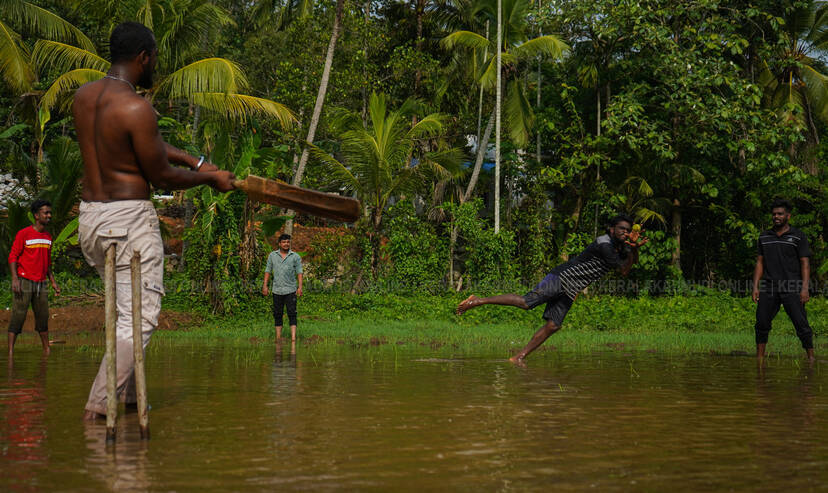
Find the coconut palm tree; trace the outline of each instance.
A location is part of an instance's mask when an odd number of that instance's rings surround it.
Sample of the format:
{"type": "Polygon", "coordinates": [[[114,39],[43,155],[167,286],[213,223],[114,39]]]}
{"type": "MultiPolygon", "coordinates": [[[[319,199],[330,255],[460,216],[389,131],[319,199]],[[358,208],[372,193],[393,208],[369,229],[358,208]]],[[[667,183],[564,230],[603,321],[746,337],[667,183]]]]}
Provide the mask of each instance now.
{"type": "Polygon", "coordinates": [[[220,34],[223,28],[235,25],[229,13],[210,0],[71,0],[71,4],[80,12],[96,12],[96,17],[104,21],[103,32],[111,32],[114,27],[123,20],[132,20],[142,23],[153,31],[156,36],[159,49],[159,63],[161,67],[175,67],[180,66],[206,55],[212,43],[220,34]]]}
{"type": "Polygon", "coordinates": [[[410,116],[417,104],[410,100],[396,110],[390,110],[387,106],[387,97],[383,94],[372,93],[369,99],[369,126],[364,128],[360,113],[343,110],[333,116],[332,127],[340,140],[339,159],[316,147],[310,146],[314,155],[327,169],[332,182],[338,186],[355,193],[365,206],[371,230],[374,268],[377,266],[379,239],[384,211],[393,197],[421,192],[435,179],[442,180],[450,178],[460,171],[461,150],[448,146],[442,139],[447,115],[433,113],[425,116],[412,125],[410,116]]]}
{"type": "MultiPolygon", "coordinates": [[[[184,100],[214,112],[217,116],[232,120],[245,120],[253,115],[277,119],[283,126],[288,126],[295,120],[292,112],[277,102],[243,94],[249,85],[241,68],[230,60],[212,57],[194,61],[161,78],[154,88],[146,91],[150,98],[163,97],[173,100],[184,100]]],[[[93,50],[53,41],[37,40],[32,56],[37,66],[44,71],[50,70],[60,74],[43,95],[39,105],[43,111],[50,111],[61,102],[68,104],[70,95],[83,84],[102,78],[110,67],[110,63],[93,50]]]]}
{"type": "MultiPolygon", "coordinates": [[[[534,123],[534,113],[525,93],[521,78],[524,71],[531,68],[531,63],[541,57],[562,58],[569,48],[564,42],[554,35],[543,35],[530,39],[528,31],[530,27],[526,20],[528,12],[531,8],[531,0],[502,0],[503,27],[501,50],[496,50],[496,40],[467,30],[458,30],[445,37],[441,42],[445,49],[470,51],[479,56],[485,53],[489,56],[481,63],[480,69],[476,75],[476,82],[485,90],[490,91],[496,88],[498,70],[496,66],[498,54],[502,61],[501,73],[505,78],[505,125],[510,139],[515,145],[522,147],[528,144],[530,131],[534,123]]],[[[492,111],[488,125],[478,145],[478,153],[469,187],[466,194],[466,200],[470,197],[478,176],[490,135],[497,118],[497,111],[492,111]]],[[[496,0],[480,0],[485,4],[481,10],[496,26],[497,12],[496,0]]]]}
{"type": "MultiPolygon", "coordinates": [[[[819,119],[828,124],[828,77],[821,72],[825,70],[825,57],[828,53],[828,1],[810,1],[797,3],[798,7],[791,10],[785,17],[784,32],[784,43],[772,61],[765,61],[760,80],[765,89],[765,103],[778,111],[779,115],[784,119],[797,121],[806,132],[806,150],[813,148],[820,143],[815,121],[819,119]]],[[[812,174],[816,173],[816,159],[806,157],[803,164],[805,169],[812,174]]]]}
{"type": "Polygon", "coordinates": [[[20,0],[0,0],[0,76],[15,94],[20,94],[30,91],[37,75],[31,64],[29,47],[24,43],[20,32],[45,38],[74,43],[86,49],[94,48],[93,44],[79,29],[52,12],[29,2],[20,0]]]}
{"type": "MultiPolygon", "coordinates": [[[[342,23],[344,12],[344,0],[337,0],[335,15],[330,39],[327,50],[325,62],[315,103],[308,130],[306,141],[308,145],[312,144],[314,139],[327,91],[334,54],[337,41],[342,29],[342,23]]],[[[309,155],[309,148],[304,148],[291,184],[299,186],[304,175],[304,171],[309,155]]]]}

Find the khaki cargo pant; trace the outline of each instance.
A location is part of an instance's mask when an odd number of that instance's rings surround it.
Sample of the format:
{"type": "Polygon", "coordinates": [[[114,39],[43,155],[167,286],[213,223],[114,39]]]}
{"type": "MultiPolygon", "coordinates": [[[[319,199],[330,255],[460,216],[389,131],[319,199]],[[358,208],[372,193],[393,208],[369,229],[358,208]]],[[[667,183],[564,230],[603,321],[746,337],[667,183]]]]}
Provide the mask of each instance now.
{"type": "MultiPolygon", "coordinates": [[[[152,203],[145,200],[125,200],[107,203],[99,202],[84,202],[80,203],[79,228],[79,241],[86,260],[103,278],[105,265],[105,251],[112,243],[116,244],[116,303],[117,309],[116,344],[117,391],[121,401],[135,402],[134,368],[130,263],[134,251],[140,252],[142,280],[142,325],[143,347],[146,347],[158,322],[163,294],[163,249],[158,218],[152,203]]],[[[85,409],[101,414],[106,414],[106,357],[104,357],[90,392],[85,409]]]]}
{"type": "Polygon", "coordinates": [[[13,293],[13,299],[12,312],[9,324],[8,333],[20,334],[27,315],[29,307],[31,306],[35,319],[35,330],[38,332],[44,332],[48,331],[48,294],[49,286],[47,281],[36,282],[20,277],[22,293],[13,293]]]}

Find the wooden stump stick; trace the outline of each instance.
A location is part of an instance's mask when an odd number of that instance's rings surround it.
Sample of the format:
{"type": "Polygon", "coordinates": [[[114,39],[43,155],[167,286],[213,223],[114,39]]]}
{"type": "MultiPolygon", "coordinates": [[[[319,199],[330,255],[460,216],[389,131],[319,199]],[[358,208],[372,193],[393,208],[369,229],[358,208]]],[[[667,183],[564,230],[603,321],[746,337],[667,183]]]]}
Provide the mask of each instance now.
{"type": "Polygon", "coordinates": [[[136,389],[138,414],[141,439],[149,439],[148,414],[146,387],[146,377],[144,363],[144,352],[142,332],[142,286],[140,253],[135,250],[131,262],[132,311],[133,346],[134,354],[134,373],[136,389]]]}
{"type": "Polygon", "coordinates": [[[106,431],[106,441],[112,443],[116,438],[117,404],[118,406],[117,393],[116,348],[116,322],[117,318],[116,307],[116,275],[115,270],[116,244],[112,243],[107,249],[105,257],[105,273],[104,277],[105,287],[105,355],[107,362],[106,372],[107,378],[106,384],[107,396],[106,431]]]}

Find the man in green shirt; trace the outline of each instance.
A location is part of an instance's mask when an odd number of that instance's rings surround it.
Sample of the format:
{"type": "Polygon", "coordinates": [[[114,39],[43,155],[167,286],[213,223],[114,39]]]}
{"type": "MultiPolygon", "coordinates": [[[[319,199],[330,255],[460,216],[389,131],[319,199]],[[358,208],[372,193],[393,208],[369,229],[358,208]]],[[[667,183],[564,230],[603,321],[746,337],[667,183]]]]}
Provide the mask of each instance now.
{"type": "Polygon", "coordinates": [[[273,275],[271,290],[273,299],[273,314],[275,322],[276,340],[280,342],[283,323],[283,314],[286,306],[290,325],[292,342],[296,340],[297,314],[296,310],[297,298],[302,295],[303,273],[301,259],[297,253],[290,250],[291,242],[291,236],[283,233],[279,238],[279,250],[271,252],[268,257],[262,290],[263,295],[268,296],[268,284],[271,274],[273,275]]]}

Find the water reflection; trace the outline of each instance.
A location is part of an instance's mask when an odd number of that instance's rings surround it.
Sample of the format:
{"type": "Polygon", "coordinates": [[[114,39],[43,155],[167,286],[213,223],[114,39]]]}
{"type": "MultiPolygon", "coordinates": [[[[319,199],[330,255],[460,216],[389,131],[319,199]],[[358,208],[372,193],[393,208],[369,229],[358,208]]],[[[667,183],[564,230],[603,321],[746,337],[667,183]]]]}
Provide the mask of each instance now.
{"type": "Polygon", "coordinates": [[[104,423],[81,423],[78,412],[98,363],[97,356],[73,350],[53,354],[47,364],[25,355],[0,382],[0,490],[146,491],[151,490],[433,490],[535,490],[553,486],[560,491],[692,490],[817,489],[828,479],[828,398],[821,390],[828,382],[820,367],[799,367],[794,360],[775,359],[760,373],[753,358],[603,353],[584,355],[542,352],[529,368],[515,368],[489,352],[465,354],[423,348],[320,346],[283,340],[276,344],[213,344],[154,342],[147,369],[153,439],[140,441],[136,413],[121,414],[116,445],[106,447],[104,423]]]}
{"type": "MultiPolygon", "coordinates": [[[[282,363],[283,359],[283,347],[287,344],[284,338],[277,338],[275,345],[276,349],[275,354],[275,361],[277,365],[282,363]]],[[[290,364],[294,366],[296,365],[296,340],[291,340],[289,347],[290,348],[289,359],[290,364]]]]}
{"type": "Polygon", "coordinates": [[[120,417],[116,432],[117,438],[115,444],[106,444],[106,427],[104,422],[83,422],[83,431],[86,444],[86,451],[84,463],[85,470],[96,480],[102,484],[110,491],[128,492],[133,491],[147,491],[152,486],[147,476],[149,442],[141,439],[138,430],[137,416],[134,414],[120,417]]]}
{"type": "Polygon", "coordinates": [[[34,485],[40,469],[48,466],[47,431],[44,420],[45,394],[48,356],[41,355],[35,368],[26,365],[25,360],[16,367],[11,356],[7,363],[7,384],[0,389],[0,409],[2,409],[2,424],[0,428],[0,442],[3,460],[13,464],[37,464],[37,468],[16,467],[3,469],[11,482],[24,486],[21,491],[35,491],[34,485]]]}

